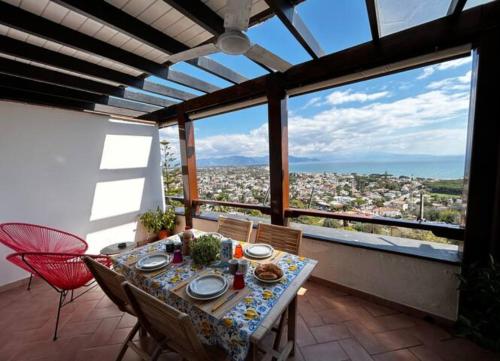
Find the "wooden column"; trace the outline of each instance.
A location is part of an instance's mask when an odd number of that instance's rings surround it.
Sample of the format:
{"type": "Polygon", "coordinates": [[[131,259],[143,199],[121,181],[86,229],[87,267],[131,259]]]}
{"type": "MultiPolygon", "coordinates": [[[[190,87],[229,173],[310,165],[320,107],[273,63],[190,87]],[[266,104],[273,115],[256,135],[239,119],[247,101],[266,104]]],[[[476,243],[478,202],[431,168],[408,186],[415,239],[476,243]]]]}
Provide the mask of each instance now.
{"type": "Polygon", "coordinates": [[[193,217],[199,213],[199,207],[193,205],[193,200],[198,199],[197,173],[196,168],[195,143],[194,134],[194,125],[185,112],[178,112],[177,118],[178,122],[181,160],[183,184],[185,215],[186,227],[193,227],[193,217]]]}
{"type": "Polygon", "coordinates": [[[485,262],[491,253],[498,261],[500,257],[500,137],[500,93],[498,89],[500,82],[500,31],[495,29],[481,35],[478,47],[474,53],[470,118],[466,180],[469,174],[468,185],[468,200],[464,248],[464,263],[469,264],[477,262],[485,262]]]}
{"type": "Polygon", "coordinates": [[[280,74],[277,74],[270,78],[267,85],[268,111],[269,152],[270,178],[271,218],[271,223],[278,225],[286,225],[285,209],[288,208],[289,196],[288,147],[288,123],[287,96],[282,83],[280,74]]]}

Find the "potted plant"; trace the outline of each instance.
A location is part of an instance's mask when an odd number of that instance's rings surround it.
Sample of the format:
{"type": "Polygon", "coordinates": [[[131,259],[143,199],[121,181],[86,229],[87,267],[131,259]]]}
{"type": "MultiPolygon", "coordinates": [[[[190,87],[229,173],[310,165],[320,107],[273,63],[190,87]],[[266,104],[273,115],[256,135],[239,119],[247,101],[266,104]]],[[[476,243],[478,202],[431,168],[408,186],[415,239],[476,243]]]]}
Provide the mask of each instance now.
{"type": "Polygon", "coordinates": [[[168,237],[174,231],[176,218],[175,211],[173,207],[167,207],[165,211],[161,210],[159,206],[155,211],[151,210],[146,212],[140,216],[140,220],[143,225],[150,233],[154,233],[160,239],[168,237]]]}
{"type": "Polygon", "coordinates": [[[217,259],[220,251],[221,242],[219,238],[213,235],[206,234],[197,238],[195,242],[191,246],[191,256],[193,260],[196,265],[208,265],[217,259]]]}

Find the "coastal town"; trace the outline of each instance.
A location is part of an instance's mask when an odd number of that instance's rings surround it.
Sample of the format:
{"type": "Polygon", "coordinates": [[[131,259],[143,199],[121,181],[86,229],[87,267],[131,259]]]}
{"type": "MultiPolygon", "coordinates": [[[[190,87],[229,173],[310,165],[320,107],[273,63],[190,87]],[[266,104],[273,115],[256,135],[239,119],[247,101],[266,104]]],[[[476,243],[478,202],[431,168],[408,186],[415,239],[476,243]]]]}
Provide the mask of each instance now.
{"type": "MultiPolygon", "coordinates": [[[[463,188],[463,179],[453,180],[441,180],[400,176],[396,177],[386,173],[365,175],[328,173],[290,173],[290,206],[297,208],[309,208],[332,211],[338,211],[367,216],[377,216],[411,220],[423,220],[453,224],[462,224],[465,205],[462,198],[463,188]]],[[[206,199],[255,204],[269,204],[269,170],[267,166],[249,166],[247,167],[208,167],[198,169],[198,177],[200,197],[206,199]]],[[[207,210],[217,210],[217,206],[207,206],[207,210]]]]}

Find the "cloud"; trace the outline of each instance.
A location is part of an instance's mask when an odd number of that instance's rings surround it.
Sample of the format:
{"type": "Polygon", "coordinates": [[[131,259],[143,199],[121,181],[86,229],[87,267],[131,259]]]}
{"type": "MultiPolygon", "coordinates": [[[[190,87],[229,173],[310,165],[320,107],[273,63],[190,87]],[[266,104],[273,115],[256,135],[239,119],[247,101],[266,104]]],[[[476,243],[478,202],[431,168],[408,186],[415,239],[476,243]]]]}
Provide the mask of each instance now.
{"type": "Polygon", "coordinates": [[[425,87],[428,89],[442,89],[447,91],[454,90],[465,91],[470,89],[471,71],[468,71],[467,73],[461,76],[448,78],[441,80],[432,82],[425,87]]]}
{"type": "Polygon", "coordinates": [[[422,74],[417,77],[417,79],[424,79],[430,76],[436,72],[437,71],[452,69],[459,67],[466,64],[469,64],[472,60],[470,56],[462,58],[461,58],[449,61],[434,65],[431,65],[423,68],[422,74]]]}
{"type": "Polygon", "coordinates": [[[351,89],[344,91],[335,91],[326,97],[326,103],[333,105],[338,105],[351,102],[364,102],[376,100],[385,97],[389,95],[389,91],[383,91],[369,94],[367,93],[353,93],[351,89]]]}

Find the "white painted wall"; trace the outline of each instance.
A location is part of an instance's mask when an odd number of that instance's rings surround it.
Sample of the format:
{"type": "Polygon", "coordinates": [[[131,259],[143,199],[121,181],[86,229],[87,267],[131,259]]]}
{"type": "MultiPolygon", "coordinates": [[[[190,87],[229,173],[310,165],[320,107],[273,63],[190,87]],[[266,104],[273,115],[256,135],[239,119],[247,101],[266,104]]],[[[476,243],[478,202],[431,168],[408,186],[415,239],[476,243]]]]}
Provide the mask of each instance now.
{"type": "MultiPolygon", "coordinates": [[[[137,216],[146,210],[163,205],[158,130],[155,126],[112,120],[106,116],[10,102],[0,102],[0,222],[19,221],[47,225],[73,233],[87,239],[90,253],[96,253],[106,245],[120,241],[141,240],[146,236],[137,222],[137,216]]],[[[4,257],[12,251],[0,244],[0,286],[24,278],[26,274],[8,263],[4,257]]]]}
{"type": "MultiPolygon", "coordinates": [[[[301,255],[320,261],[313,272],[314,276],[370,294],[435,315],[454,321],[457,317],[458,303],[458,280],[456,275],[459,271],[459,266],[432,261],[374,250],[346,246],[338,243],[318,241],[304,237],[301,247],[301,255]]],[[[194,228],[209,231],[217,231],[217,222],[206,220],[194,219],[194,228]]],[[[179,223],[177,227],[178,233],[184,229],[184,217],[179,217],[179,223]]],[[[250,238],[255,239],[255,228],[250,238]]]]}

